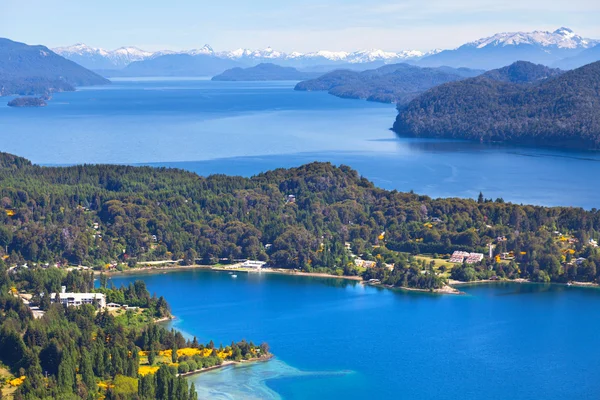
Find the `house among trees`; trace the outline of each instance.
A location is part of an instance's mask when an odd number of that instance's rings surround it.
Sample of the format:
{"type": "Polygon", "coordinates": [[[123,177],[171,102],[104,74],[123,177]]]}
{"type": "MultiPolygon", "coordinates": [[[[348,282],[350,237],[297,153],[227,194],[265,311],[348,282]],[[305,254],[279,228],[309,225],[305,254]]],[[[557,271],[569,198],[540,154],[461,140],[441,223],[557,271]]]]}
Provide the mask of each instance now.
{"type": "Polygon", "coordinates": [[[241,267],[245,268],[260,269],[266,264],[266,262],[253,260],[247,260],[243,263],[242,263],[241,267]]]}
{"type": "Polygon", "coordinates": [[[452,255],[449,261],[453,263],[462,263],[464,262],[468,264],[474,264],[482,261],[484,257],[483,253],[470,253],[462,251],[455,251],[452,255]]]}
{"type": "MultiPolygon", "coordinates": [[[[106,296],[101,293],[70,293],[66,292],[66,287],[63,285],[61,293],[58,294],[58,297],[63,305],[77,307],[83,304],[91,304],[101,308],[106,308],[106,296]]],[[[51,293],[51,302],[54,303],[57,301],[57,293],[51,293]]]]}

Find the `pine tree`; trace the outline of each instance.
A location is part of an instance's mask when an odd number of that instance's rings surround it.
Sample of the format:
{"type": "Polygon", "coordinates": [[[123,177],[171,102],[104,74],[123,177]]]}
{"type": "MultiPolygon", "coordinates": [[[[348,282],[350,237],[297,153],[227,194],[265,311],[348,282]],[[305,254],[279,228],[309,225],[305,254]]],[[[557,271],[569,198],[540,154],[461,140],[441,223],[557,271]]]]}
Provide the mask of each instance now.
{"type": "Polygon", "coordinates": [[[148,354],[148,361],[149,365],[154,365],[156,357],[156,355],[154,349],[155,348],[151,348],[151,349],[148,354]]]}
{"type": "Polygon", "coordinates": [[[178,358],[177,351],[178,349],[176,344],[173,345],[172,354],[172,363],[177,363],[178,358]]]}
{"type": "Polygon", "coordinates": [[[93,368],[92,363],[91,356],[89,352],[85,351],[82,355],[81,365],[80,372],[82,376],[82,380],[89,390],[96,391],[96,384],[94,376],[93,368]]]}
{"type": "Polygon", "coordinates": [[[189,389],[189,394],[188,399],[191,400],[198,400],[198,395],[195,388],[195,384],[192,382],[189,389]]]}

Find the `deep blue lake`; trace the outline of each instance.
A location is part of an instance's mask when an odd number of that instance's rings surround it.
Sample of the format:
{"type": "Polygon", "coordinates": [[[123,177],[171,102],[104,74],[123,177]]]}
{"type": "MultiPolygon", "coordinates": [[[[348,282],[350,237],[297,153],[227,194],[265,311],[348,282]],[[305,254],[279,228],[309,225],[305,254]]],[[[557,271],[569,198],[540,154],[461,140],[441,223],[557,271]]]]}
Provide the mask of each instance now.
{"type": "Polygon", "coordinates": [[[197,79],[163,79],[122,80],[105,87],[83,88],[76,92],[55,94],[48,107],[35,109],[16,109],[5,106],[9,98],[0,98],[0,150],[24,156],[39,164],[116,163],[163,165],[184,168],[204,175],[215,173],[251,175],[274,168],[296,166],[317,160],[349,165],[381,187],[406,191],[411,190],[436,197],[476,197],[480,191],[487,197],[534,204],[598,207],[600,186],[595,184],[600,168],[600,153],[524,148],[453,141],[401,139],[389,130],[397,113],[394,106],[363,101],[339,99],[325,93],[292,91],[295,82],[215,82],[197,79]]]}
{"type": "Polygon", "coordinates": [[[467,296],[437,295],[371,288],[354,282],[331,279],[239,273],[236,280],[225,272],[195,270],[151,275],[113,277],[112,282],[117,286],[139,279],[144,279],[150,290],[166,296],[177,318],[173,326],[204,341],[214,340],[225,344],[244,338],[258,342],[267,341],[278,358],[268,362],[198,375],[192,378],[202,398],[230,399],[273,398],[296,399],[435,399],[591,399],[600,397],[600,381],[596,378],[600,351],[597,341],[600,324],[600,290],[552,285],[522,284],[497,284],[462,287],[467,296]]]}

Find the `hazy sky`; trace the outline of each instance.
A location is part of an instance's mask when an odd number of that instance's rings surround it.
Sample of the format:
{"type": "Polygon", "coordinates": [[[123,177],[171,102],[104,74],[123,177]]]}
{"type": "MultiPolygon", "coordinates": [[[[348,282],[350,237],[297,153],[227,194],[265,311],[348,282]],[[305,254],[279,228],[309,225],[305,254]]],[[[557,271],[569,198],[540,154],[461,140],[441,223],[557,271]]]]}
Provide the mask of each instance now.
{"type": "Polygon", "coordinates": [[[272,47],[282,51],[349,50],[376,48],[393,51],[408,49],[452,48],[469,41],[503,31],[528,30],[554,30],[564,25],[585,37],[600,38],[600,0],[394,0],[213,0],[0,0],[0,36],[32,44],[43,44],[52,47],[82,42],[92,46],[111,49],[126,45],[132,45],[149,50],[171,49],[178,50],[200,47],[207,43],[217,50],[229,50],[241,47],[250,48],[272,47]]]}

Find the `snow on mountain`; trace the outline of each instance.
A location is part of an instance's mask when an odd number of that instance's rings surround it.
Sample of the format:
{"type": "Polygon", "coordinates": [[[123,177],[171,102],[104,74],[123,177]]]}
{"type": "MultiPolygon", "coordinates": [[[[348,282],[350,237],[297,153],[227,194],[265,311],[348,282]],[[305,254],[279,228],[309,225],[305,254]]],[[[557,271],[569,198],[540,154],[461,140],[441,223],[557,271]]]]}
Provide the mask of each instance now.
{"type": "Polygon", "coordinates": [[[262,62],[279,62],[291,65],[295,63],[307,64],[320,63],[366,63],[380,61],[385,63],[400,62],[404,60],[417,59],[429,54],[414,50],[409,50],[398,52],[388,52],[376,49],[351,52],[323,50],[305,53],[296,52],[288,53],[281,52],[269,47],[260,50],[256,50],[240,48],[236,50],[217,52],[208,44],[200,48],[184,51],[172,51],[166,50],[155,52],[144,51],[134,47],[124,47],[110,51],[99,48],[94,48],[80,43],[72,46],[55,48],[55,52],[87,68],[96,69],[120,69],[134,62],[171,54],[188,54],[194,56],[203,55],[238,61],[243,63],[254,64],[262,62]]]}
{"type": "Polygon", "coordinates": [[[210,45],[206,44],[202,47],[203,48],[188,50],[190,51],[182,52],[191,55],[209,55],[211,56],[215,54],[214,50],[213,49],[210,45]]]}
{"type": "Polygon", "coordinates": [[[151,57],[154,53],[145,51],[135,47],[122,47],[112,51],[108,51],[100,48],[91,47],[81,43],[70,46],[54,48],[54,52],[66,58],[76,62],[87,68],[99,69],[108,68],[121,68],[135,61],[140,61],[151,57]]]}
{"type": "Polygon", "coordinates": [[[525,44],[546,47],[556,47],[562,49],[573,49],[588,48],[599,42],[597,41],[584,38],[574,33],[571,29],[562,27],[553,32],[545,31],[521,32],[507,32],[501,33],[466,44],[468,46],[479,48],[483,48],[489,46],[511,46],[525,44]]]}

